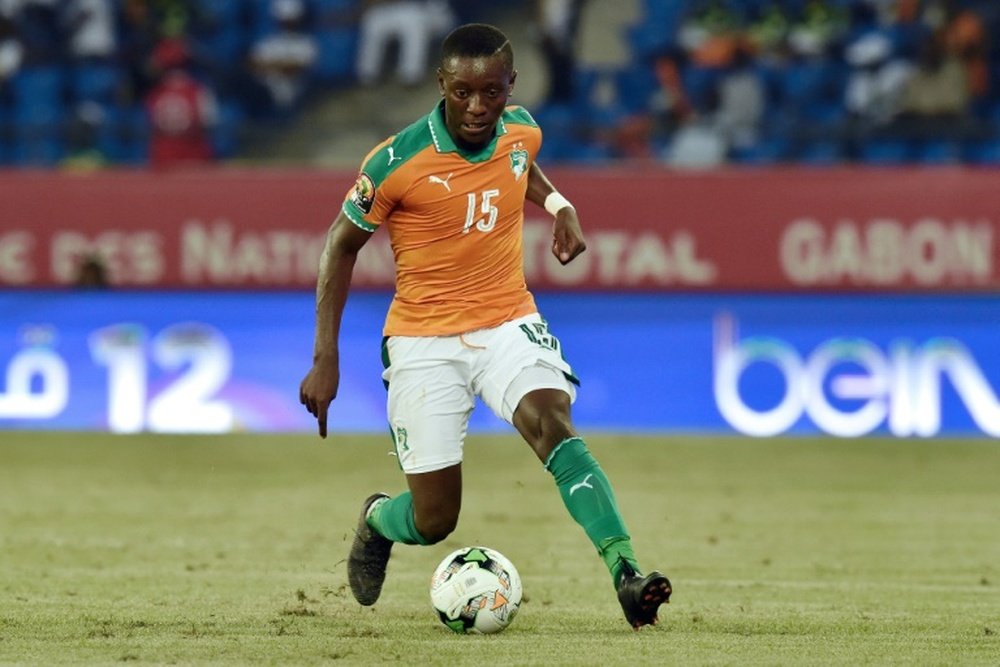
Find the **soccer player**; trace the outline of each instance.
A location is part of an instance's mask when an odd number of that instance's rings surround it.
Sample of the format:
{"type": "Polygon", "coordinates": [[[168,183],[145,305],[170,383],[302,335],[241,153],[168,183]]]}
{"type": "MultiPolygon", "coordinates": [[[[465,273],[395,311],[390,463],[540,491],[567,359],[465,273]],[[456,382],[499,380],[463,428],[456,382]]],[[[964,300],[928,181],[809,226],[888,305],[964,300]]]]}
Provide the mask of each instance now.
{"type": "Polygon", "coordinates": [[[457,526],[462,496],[462,452],[475,395],[520,433],[553,477],[570,515],[581,525],[609,570],[627,621],[634,628],[656,623],[659,606],[670,598],[671,584],[661,572],[641,573],[609,480],[573,426],[570,408],[578,383],[524,282],[522,236],[525,199],[545,208],[554,218],[552,253],[565,265],[587,248],[575,209],[553,186],[534,161],[541,144],[541,131],[525,109],[507,105],[516,78],[511,43],[501,31],[484,23],[457,27],[443,41],[437,78],[442,100],[425,116],[375,147],[365,158],[356,182],[329,230],[319,268],[313,365],[300,386],[300,400],[317,419],[320,437],[326,437],[329,405],[337,394],[339,379],[338,334],[357,254],[378,227],[387,227],[396,263],[396,290],[385,321],[382,355],[388,394],[388,416],[397,454],[409,489],[393,497],[378,492],[365,499],[348,560],[348,578],[353,594],[361,605],[373,605],[380,595],[393,543],[427,545],[442,541],[457,526]]]}

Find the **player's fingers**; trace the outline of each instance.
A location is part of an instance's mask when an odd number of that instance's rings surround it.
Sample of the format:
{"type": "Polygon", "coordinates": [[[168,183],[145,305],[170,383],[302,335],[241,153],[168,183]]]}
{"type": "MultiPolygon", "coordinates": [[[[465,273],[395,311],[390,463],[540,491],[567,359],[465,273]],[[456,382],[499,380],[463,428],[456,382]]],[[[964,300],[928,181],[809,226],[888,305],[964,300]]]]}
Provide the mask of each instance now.
{"type": "Polygon", "coordinates": [[[571,261],[586,249],[585,244],[574,244],[567,242],[560,243],[557,239],[553,241],[553,253],[563,266],[571,261]]]}
{"type": "Polygon", "coordinates": [[[322,438],[326,438],[327,434],[327,428],[328,404],[323,404],[316,414],[318,422],[319,432],[319,436],[322,438]]]}

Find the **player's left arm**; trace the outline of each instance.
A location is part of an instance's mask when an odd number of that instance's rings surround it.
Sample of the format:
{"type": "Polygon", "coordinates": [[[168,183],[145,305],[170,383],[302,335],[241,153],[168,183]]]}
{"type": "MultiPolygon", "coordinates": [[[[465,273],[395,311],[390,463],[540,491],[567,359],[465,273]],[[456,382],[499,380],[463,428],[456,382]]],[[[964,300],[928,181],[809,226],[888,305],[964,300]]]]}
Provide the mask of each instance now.
{"type": "Polygon", "coordinates": [[[552,252],[562,265],[566,265],[586,249],[586,244],[575,208],[555,188],[536,163],[532,163],[528,172],[526,199],[544,208],[554,216],[552,252]]]}

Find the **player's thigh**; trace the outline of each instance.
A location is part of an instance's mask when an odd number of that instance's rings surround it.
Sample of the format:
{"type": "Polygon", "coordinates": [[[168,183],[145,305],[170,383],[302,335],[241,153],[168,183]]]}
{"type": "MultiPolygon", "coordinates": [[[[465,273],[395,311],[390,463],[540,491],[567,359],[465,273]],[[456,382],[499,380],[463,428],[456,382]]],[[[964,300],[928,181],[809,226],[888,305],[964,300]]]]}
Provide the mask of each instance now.
{"type": "Polygon", "coordinates": [[[400,466],[407,475],[432,472],[460,463],[474,400],[469,370],[455,342],[440,338],[392,337],[385,342],[389,362],[383,375],[388,385],[388,417],[400,466]]]}
{"type": "Polygon", "coordinates": [[[496,415],[509,423],[513,423],[513,415],[522,399],[528,394],[538,389],[550,389],[564,392],[572,403],[576,395],[576,379],[570,366],[563,357],[560,341],[549,331],[547,324],[540,315],[534,314],[506,323],[494,331],[488,345],[489,353],[485,358],[481,368],[477,368],[475,390],[496,415]]]}

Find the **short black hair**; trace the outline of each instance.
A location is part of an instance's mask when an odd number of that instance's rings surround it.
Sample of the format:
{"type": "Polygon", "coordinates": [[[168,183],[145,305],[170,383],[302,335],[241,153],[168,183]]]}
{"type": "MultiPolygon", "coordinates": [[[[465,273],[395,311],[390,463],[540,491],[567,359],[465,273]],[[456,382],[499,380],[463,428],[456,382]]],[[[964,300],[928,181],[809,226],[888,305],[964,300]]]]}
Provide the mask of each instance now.
{"type": "Polygon", "coordinates": [[[508,67],[513,69],[513,51],[510,41],[502,31],[491,25],[479,23],[471,23],[460,26],[452,31],[443,41],[441,49],[441,60],[442,64],[452,57],[491,57],[498,54],[502,55],[508,67]]]}

